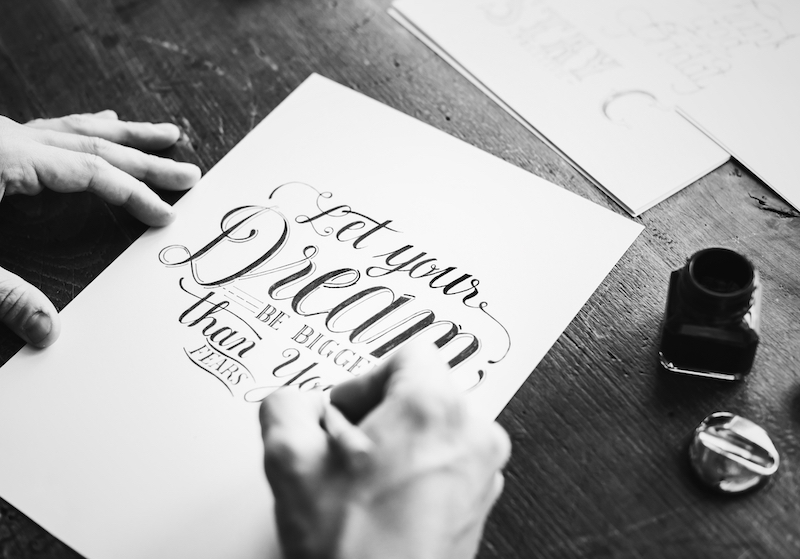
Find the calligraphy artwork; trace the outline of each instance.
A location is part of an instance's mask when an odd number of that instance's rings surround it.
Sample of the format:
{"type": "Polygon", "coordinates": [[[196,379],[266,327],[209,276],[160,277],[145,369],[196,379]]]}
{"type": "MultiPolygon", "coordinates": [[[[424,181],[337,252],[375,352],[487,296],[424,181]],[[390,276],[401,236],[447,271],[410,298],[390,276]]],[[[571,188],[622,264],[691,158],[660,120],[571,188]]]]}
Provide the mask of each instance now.
{"type": "Polygon", "coordinates": [[[450,365],[450,378],[487,420],[495,418],[641,231],[641,226],[419,122],[319,76],[311,76],[176,204],[178,219],[167,227],[148,231],[62,311],[62,339],[43,352],[27,347],[0,369],[0,495],[89,559],[168,557],[264,559],[276,551],[271,496],[262,470],[263,452],[257,416],[259,402],[276,389],[323,390],[373,369],[412,339],[427,339],[450,365]]]}

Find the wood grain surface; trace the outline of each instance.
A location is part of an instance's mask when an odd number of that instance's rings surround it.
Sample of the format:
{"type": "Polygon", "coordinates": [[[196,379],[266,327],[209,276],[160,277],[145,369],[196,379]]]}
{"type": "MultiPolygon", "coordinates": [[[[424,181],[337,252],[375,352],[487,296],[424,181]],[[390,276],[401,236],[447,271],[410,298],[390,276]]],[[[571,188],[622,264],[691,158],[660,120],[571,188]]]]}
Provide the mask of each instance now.
{"type": "MultiPolygon", "coordinates": [[[[735,162],[730,162],[638,218],[646,229],[596,292],[499,418],[515,443],[504,493],[489,520],[479,558],[800,558],[800,257],[800,216],[735,162]],[[657,347],[669,273],[695,251],[710,246],[726,246],[749,256],[761,272],[765,288],[762,337],[753,373],[742,383],[724,384],[670,377],[657,371],[657,347]],[[690,473],[686,451],[687,436],[701,419],[715,410],[730,410],[758,422],[769,431],[782,456],[781,470],[766,488],[744,496],[723,497],[703,489],[690,473]]],[[[387,15],[390,0],[1,0],[0,5],[0,114],[19,120],[113,108],[126,120],[171,121],[181,126],[187,137],[167,155],[199,164],[205,172],[312,72],[317,72],[413,116],[618,213],[623,211],[387,15]]],[[[0,265],[30,280],[62,309],[145,230],[134,219],[88,195],[7,197],[0,203],[0,265]]],[[[0,500],[0,558],[66,558],[79,556],[8,504],[0,500]]],[[[0,329],[0,364],[6,361],[23,345],[5,328],[0,329]]]]}

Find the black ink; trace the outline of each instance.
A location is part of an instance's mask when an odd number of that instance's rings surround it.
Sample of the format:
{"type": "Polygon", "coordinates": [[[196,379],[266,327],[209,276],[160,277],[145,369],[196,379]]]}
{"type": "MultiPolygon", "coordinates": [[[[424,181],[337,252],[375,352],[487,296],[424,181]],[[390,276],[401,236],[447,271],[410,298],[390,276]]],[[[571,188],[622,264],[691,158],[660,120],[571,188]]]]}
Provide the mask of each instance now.
{"type": "Polygon", "coordinates": [[[170,267],[180,266],[190,263],[193,277],[197,284],[208,287],[224,285],[238,279],[245,277],[268,261],[282,249],[288,239],[289,229],[288,224],[283,216],[271,208],[256,206],[241,206],[225,214],[220,224],[222,233],[198,251],[193,254],[183,245],[174,245],[167,247],[160,252],[159,257],[160,261],[170,267]],[[204,281],[200,279],[197,269],[197,261],[224,241],[235,243],[249,242],[257,237],[257,230],[253,229],[243,238],[234,237],[234,233],[246,224],[266,212],[274,212],[282,221],[282,231],[278,239],[261,254],[257,259],[231,274],[220,279],[209,281],[204,281]],[[177,249],[183,251],[189,255],[183,260],[172,262],[167,261],[167,252],[177,249]],[[232,225],[228,224],[238,213],[246,213],[247,215],[232,225]],[[249,210],[256,210],[252,213],[248,213],[249,210]]]}
{"type": "Polygon", "coordinates": [[[381,277],[400,272],[405,272],[413,279],[432,277],[428,284],[432,289],[441,289],[445,295],[458,295],[465,294],[461,302],[471,308],[479,308],[480,304],[475,306],[466,303],[478,295],[478,286],[481,282],[476,278],[470,280],[469,287],[457,291],[453,291],[459,284],[471,278],[472,274],[464,274],[444,285],[436,285],[437,280],[441,280],[450,273],[456,271],[455,267],[438,268],[434,263],[437,258],[431,258],[423,260],[408,268],[408,266],[428,254],[424,252],[420,252],[415,256],[403,262],[396,262],[397,258],[407,251],[413,248],[413,245],[406,245],[392,252],[376,255],[375,258],[385,258],[386,267],[374,266],[366,268],[366,274],[370,277],[381,277]],[[427,272],[414,276],[413,273],[421,266],[428,263],[430,268],[427,272]]]}
{"type": "Polygon", "coordinates": [[[228,300],[215,303],[211,302],[211,298],[216,293],[212,291],[196,302],[180,315],[178,321],[182,324],[187,324],[187,319],[202,303],[210,303],[211,307],[200,316],[189,323],[188,324],[190,328],[200,325],[203,321],[207,321],[206,325],[202,328],[202,333],[212,342],[219,347],[228,351],[244,346],[238,352],[238,357],[243,357],[245,353],[251,350],[255,347],[255,343],[242,336],[230,342],[228,341],[238,335],[238,332],[226,326],[222,326],[218,329],[214,330],[218,323],[217,318],[212,315],[226,309],[229,304],[228,300]],[[218,342],[217,337],[222,337],[218,342]]]}
{"type": "Polygon", "coordinates": [[[332,309],[326,309],[313,312],[309,312],[301,309],[301,306],[309,296],[319,289],[324,288],[340,288],[352,286],[360,280],[360,273],[356,270],[349,268],[344,268],[323,274],[303,287],[293,298],[291,304],[292,308],[298,315],[305,316],[324,314],[332,309]],[[339,278],[347,278],[349,275],[350,279],[346,279],[339,283],[333,281],[339,278]]]}

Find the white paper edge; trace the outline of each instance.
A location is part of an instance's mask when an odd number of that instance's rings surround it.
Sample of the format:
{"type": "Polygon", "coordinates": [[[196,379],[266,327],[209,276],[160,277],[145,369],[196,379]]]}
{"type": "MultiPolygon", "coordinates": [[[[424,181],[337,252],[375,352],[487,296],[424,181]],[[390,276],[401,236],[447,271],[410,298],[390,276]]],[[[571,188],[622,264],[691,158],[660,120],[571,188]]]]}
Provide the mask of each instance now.
{"type": "Polygon", "coordinates": [[[705,128],[701,121],[695,118],[678,105],[677,112],[690,123],[707,136],[711,140],[715,142],[719,147],[727,152],[774,192],[778,194],[787,205],[800,211],[800,205],[793,203],[778,189],[776,185],[767,180],[765,176],[760,173],[752,166],[739,156],[712,133],[709,129],[705,128]]]}

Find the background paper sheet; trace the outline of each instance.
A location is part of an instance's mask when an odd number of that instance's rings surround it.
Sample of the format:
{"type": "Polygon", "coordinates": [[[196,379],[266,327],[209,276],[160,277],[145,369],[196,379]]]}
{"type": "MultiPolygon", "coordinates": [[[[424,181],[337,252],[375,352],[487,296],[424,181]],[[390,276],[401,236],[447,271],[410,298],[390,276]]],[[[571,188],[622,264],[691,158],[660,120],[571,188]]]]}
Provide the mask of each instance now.
{"type": "Polygon", "coordinates": [[[558,8],[569,20],[586,29],[591,39],[649,83],[648,89],[663,102],[677,106],[680,112],[794,206],[800,208],[800,189],[793,175],[792,161],[800,146],[795,132],[800,126],[800,111],[797,100],[800,96],[800,3],[793,0],[743,1],[733,0],[561,0],[558,8]]]}
{"type": "MultiPolygon", "coordinates": [[[[800,3],[792,0],[558,0],[558,12],[583,31],[589,40],[601,46],[605,52],[636,74],[652,95],[672,106],[709,88],[724,83],[741,68],[750,64],[755,57],[771,57],[793,43],[800,42],[800,3]]],[[[510,4],[529,4],[543,0],[510,0],[510,4]]],[[[495,0],[495,6],[509,4],[506,0],[495,0]]]]}
{"type": "Polygon", "coordinates": [[[280,384],[329,385],[369,369],[421,323],[421,337],[446,342],[441,351],[455,364],[452,375],[488,419],[496,416],[642,229],[638,225],[322,77],[312,76],[247,136],[177,204],[178,220],[166,228],[148,231],[63,311],[62,338],[44,352],[25,348],[0,370],[0,494],[88,559],[191,558],[263,559],[275,551],[270,495],[263,473],[256,400],[280,384]]]}
{"type": "Polygon", "coordinates": [[[743,164],[794,207],[800,211],[800,182],[797,177],[796,163],[800,147],[800,37],[775,51],[768,51],[756,56],[748,63],[742,63],[724,79],[681,101],[680,110],[700,128],[704,130],[743,164]]]}
{"type": "Polygon", "coordinates": [[[638,59],[621,58],[606,46],[610,39],[595,32],[598,19],[582,17],[583,12],[595,13],[603,2],[559,2],[540,0],[396,0],[390,13],[477,85],[529,127],[535,129],[633,215],[641,213],[725,162],[729,155],[674,111],[670,99],[659,97],[660,72],[642,72],[638,59]]]}

